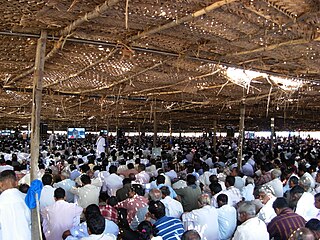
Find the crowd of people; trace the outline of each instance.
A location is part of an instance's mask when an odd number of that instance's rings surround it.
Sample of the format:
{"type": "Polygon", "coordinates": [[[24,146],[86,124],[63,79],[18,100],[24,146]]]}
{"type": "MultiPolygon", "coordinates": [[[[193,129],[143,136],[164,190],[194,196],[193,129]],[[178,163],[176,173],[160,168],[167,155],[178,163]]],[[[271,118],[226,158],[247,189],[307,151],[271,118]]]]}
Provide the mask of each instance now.
{"type": "Polygon", "coordinates": [[[272,145],[270,139],[260,138],[245,140],[243,149],[242,166],[237,165],[238,144],[236,139],[219,137],[214,147],[210,138],[162,137],[157,139],[157,147],[153,148],[152,137],[128,137],[116,138],[102,135],[90,136],[83,140],[69,140],[64,136],[52,135],[41,142],[39,163],[37,167],[37,179],[31,181],[30,168],[29,140],[25,137],[16,136],[0,138],[0,239],[9,240],[32,239],[31,226],[36,220],[40,222],[42,238],[48,240],[102,239],[147,240],[225,240],[229,239],[242,240],[255,240],[320,239],[320,141],[312,139],[302,139],[298,137],[276,138],[272,145]],[[38,218],[31,221],[31,208],[39,213],[38,218]]]}

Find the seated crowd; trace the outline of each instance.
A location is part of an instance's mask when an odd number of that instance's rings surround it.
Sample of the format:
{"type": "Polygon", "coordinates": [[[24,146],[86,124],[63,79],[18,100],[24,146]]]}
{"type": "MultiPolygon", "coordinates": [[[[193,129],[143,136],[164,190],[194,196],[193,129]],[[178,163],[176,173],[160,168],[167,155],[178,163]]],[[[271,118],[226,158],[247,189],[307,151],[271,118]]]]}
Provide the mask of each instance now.
{"type": "MultiPolygon", "coordinates": [[[[150,139],[146,137],[141,145],[137,145],[138,140],[134,137],[124,137],[121,141],[98,154],[93,142],[69,142],[60,136],[52,142],[43,141],[35,180],[31,181],[29,168],[30,158],[27,141],[0,139],[0,239],[32,239],[31,226],[31,209],[37,209],[43,239],[50,240],[100,239],[147,240],[199,240],[252,240],[320,239],[320,165],[319,142],[312,139],[303,139],[296,137],[285,139],[277,138],[272,149],[269,139],[254,139],[245,141],[243,152],[242,166],[238,166],[237,159],[238,148],[235,139],[219,138],[216,146],[212,147],[210,140],[206,138],[164,138],[158,139],[161,146],[155,150],[150,147],[150,139]],[[154,153],[160,151],[159,156],[154,153]]],[[[115,139],[109,138],[108,142],[112,144],[115,139]]]]}

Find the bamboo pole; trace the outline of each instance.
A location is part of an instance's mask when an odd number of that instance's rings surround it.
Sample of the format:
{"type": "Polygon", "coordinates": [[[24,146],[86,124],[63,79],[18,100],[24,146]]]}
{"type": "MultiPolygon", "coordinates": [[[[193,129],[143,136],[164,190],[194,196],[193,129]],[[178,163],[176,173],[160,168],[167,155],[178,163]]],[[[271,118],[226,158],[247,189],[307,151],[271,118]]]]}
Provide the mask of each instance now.
{"type": "Polygon", "coordinates": [[[239,130],[238,147],[237,165],[237,166],[240,171],[242,167],[243,144],[244,140],[244,128],[245,110],[245,106],[244,102],[243,102],[240,109],[240,121],[239,130]]]}
{"type": "Polygon", "coordinates": [[[271,134],[270,138],[271,144],[271,149],[273,152],[274,147],[274,143],[275,129],[275,119],[273,116],[271,119],[271,134]]]}
{"type": "Polygon", "coordinates": [[[232,3],[238,0],[220,0],[204,8],[184,17],[175,20],[171,22],[154,28],[149,30],[144,31],[135,35],[128,39],[130,41],[134,41],[141,38],[145,37],[145,36],[160,32],[161,31],[177,26],[185,22],[187,22],[206,14],[224,5],[232,3]]]}
{"type": "MultiPolygon", "coordinates": [[[[40,39],[38,39],[36,56],[35,63],[35,68],[33,82],[33,95],[32,99],[33,103],[32,105],[31,126],[31,171],[30,173],[31,177],[31,181],[37,178],[38,164],[39,155],[40,133],[40,115],[41,111],[42,89],[42,83],[44,68],[45,53],[46,49],[46,45],[47,31],[41,31],[40,39]]],[[[36,209],[32,209],[32,235],[34,240],[41,238],[41,234],[39,231],[39,224],[37,217],[37,213],[36,209]]]]}
{"type": "Polygon", "coordinates": [[[153,121],[154,125],[153,128],[154,132],[153,139],[153,147],[156,148],[157,146],[157,117],[156,104],[156,100],[154,106],[153,111],[154,109],[153,113],[154,117],[153,121]]]}
{"type": "Polygon", "coordinates": [[[217,120],[214,120],[213,125],[213,148],[216,153],[217,138],[217,120]]]}

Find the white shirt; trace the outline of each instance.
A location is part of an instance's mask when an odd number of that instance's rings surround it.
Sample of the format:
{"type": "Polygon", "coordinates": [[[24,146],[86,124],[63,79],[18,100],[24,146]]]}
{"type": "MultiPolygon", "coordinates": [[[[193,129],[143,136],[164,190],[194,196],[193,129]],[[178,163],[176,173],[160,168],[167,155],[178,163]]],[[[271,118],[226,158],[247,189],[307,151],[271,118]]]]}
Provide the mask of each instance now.
{"type": "Polygon", "coordinates": [[[30,210],[25,203],[24,199],[25,195],[15,188],[11,188],[13,189],[8,189],[1,193],[0,198],[0,240],[31,240],[31,214],[30,210]]]}
{"type": "Polygon", "coordinates": [[[232,206],[236,206],[236,204],[242,200],[242,196],[239,189],[234,187],[235,186],[232,186],[227,189],[228,190],[222,191],[222,193],[227,194],[228,198],[228,204],[232,206]]]}
{"type": "Polygon", "coordinates": [[[212,183],[210,182],[209,178],[212,174],[212,172],[207,171],[203,173],[199,178],[199,180],[203,185],[208,186],[212,183]]]}
{"type": "Polygon", "coordinates": [[[265,184],[263,185],[268,185],[272,186],[272,189],[273,187],[275,193],[275,197],[283,197],[283,185],[280,179],[276,178],[272,180],[265,184]]]}
{"type": "Polygon", "coordinates": [[[273,203],[276,199],[276,197],[271,197],[267,203],[262,207],[257,215],[258,218],[263,221],[267,224],[275,217],[277,216],[272,206],[273,203]]]}
{"type": "Polygon", "coordinates": [[[296,209],[295,212],[296,213],[303,217],[306,221],[308,221],[313,218],[316,218],[317,215],[319,210],[314,206],[314,196],[310,193],[305,191],[297,203],[296,209]]]}
{"type": "Polygon", "coordinates": [[[225,205],[217,209],[218,213],[219,234],[219,239],[222,240],[226,240],[231,238],[236,228],[237,224],[237,213],[236,209],[232,206],[228,205],[225,205]]]}
{"type": "Polygon", "coordinates": [[[254,195],[253,194],[255,185],[254,187],[254,184],[249,184],[243,187],[241,192],[242,196],[245,200],[246,201],[251,201],[255,199],[254,195]]]}
{"type": "Polygon", "coordinates": [[[269,240],[269,233],[267,232],[267,228],[265,223],[257,217],[252,217],[254,218],[249,219],[243,223],[239,226],[238,226],[234,235],[233,240],[269,240]]]}
{"type": "Polygon", "coordinates": [[[57,183],[54,183],[53,186],[55,188],[59,188],[59,187],[64,189],[66,194],[66,201],[70,203],[74,202],[74,194],[72,194],[69,190],[73,187],[75,187],[75,182],[70,179],[65,179],[57,183]]]}
{"type": "Polygon", "coordinates": [[[54,194],[55,188],[49,185],[45,185],[42,190],[40,196],[40,210],[45,207],[49,206],[55,203],[54,196],[54,194]]]}
{"type": "Polygon", "coordinates": [[[104,183],[106,187],[107,192],[109,196],[116,196],[116,191],[121,188],[123,187],[123,182],[122,184],[123,178],[118,175],[114,173],[113,173],[104,178],[104,183]]]}
{"type": "Polygon", "coordinates": [[[149,174],[145,171],[143,171],[139,172],[139,173],[135,175],[136,179],[136,182],[140,184],[144,184],[149,183],[150,179],[150,178],[149,174]]]}
{"type": "Polygon", "coordinates": [[[210,206],[205,206],[203,207],[184,214],[182,215],[182,219],[185,230],[196,230],[199,234],[200,235],[202,240],[218,240],[219,238],[218,216],[218,212],[217,211],[214,207],[210,206]]]}
{"type": "Polygon", "coordinates": [[[105,152],[105,148],[106,142],[104,137],[100,136],[99,136],[96,143],[97,147],[97,154],[99,157],[101,152],[105,152]]]}
{"type": "Polygon", "coordinates": [[[88,184],[82,187],[78,188],[76,188],[74,187],[70,189],[70,192],[78,196],[78,205],[83,208],[85,208],[91,204],[95,204],[98,205],[99,203],[100,187],[90,184],[88,184]]]}
{"type": "Polygon", "coordinates": [[[107,233],[109,234],[99,234],[101,235],[92,234],[87,237],[84,237],[80,239],[82,240],[115,240],[118,238],[115,235],[111,234],[107,233]]]}
{"type": "Polygon", "coordinates": [[[177,178],[178,178],[177,174],[174,170],[170,170],[170,171],[165,173],[166,176],[170,177],[170,179],[171,181],[177,178]]]}
{"type": "Polygon", "coordinates": [[[4,171],[5,170],[14,170],[13,166],[9,165],[0,165],[0,172],[4,171]]]}
{"type": "Polygon", "coordinates": [[[47,240],[60,240],[63,233],[65,231],[80,223],[80,216],[82,212],[82,208],[73,203],[69,203],[63,200],[58,200],[52,205],[42,209],[41,211],[41,215],[43,219],[43,229],[46,239],[47,240]]]}
{"type": "Polygon", "coordinates": [[[181,203],[180,202],[176,200],[171,198],[170,196],[166,196],[165,198],[160,201],[165,205],[166,209],[166,216],[168,216],[178,218],[180,219],[181,216],[184,211],[183,212],[183,207],[181,203]]]}

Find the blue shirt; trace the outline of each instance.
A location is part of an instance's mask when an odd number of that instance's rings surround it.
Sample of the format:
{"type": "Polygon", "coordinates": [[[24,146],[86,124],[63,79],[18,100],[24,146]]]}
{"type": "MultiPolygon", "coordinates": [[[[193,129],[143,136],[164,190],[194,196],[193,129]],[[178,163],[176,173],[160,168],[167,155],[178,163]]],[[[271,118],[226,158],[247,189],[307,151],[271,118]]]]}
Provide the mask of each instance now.
{"type": "MultiPolygon", "coordinates": [[[[89,236],[87,228],[87,224],[88,223],[84,222],[80,224],[71,228],[70,230],[71,236],[69,236],[65,239],[68,240],[76,240],[80,239],[84,237],[89,237],[89,236]]],[[[116,236],[118,235],[119,231],[119,229],[117,225],[112,221],[105,219],[105,227],[104,234],[110,233],[116,236]]]]}
{"type": "Polygon", "coordinates": [[[174,191],[172,187],[164,184],[161,184],[157,185],[158,190],[159,189],[163,186],[167,186],[169,188],[170,192],[170,197],[173,199],[175,199],[177,196],[176,192],[174,191]]]}
{"type": "Polygon", "coordinates": [[[180,239],[180,238],[184,232],[184,229],[181,220],[171,217],[163,216],[163,217],[157,220],[154,225],[158,231],[157,235],[162,237],[163,239],[164,240],[173,240],[180,239]]]}

